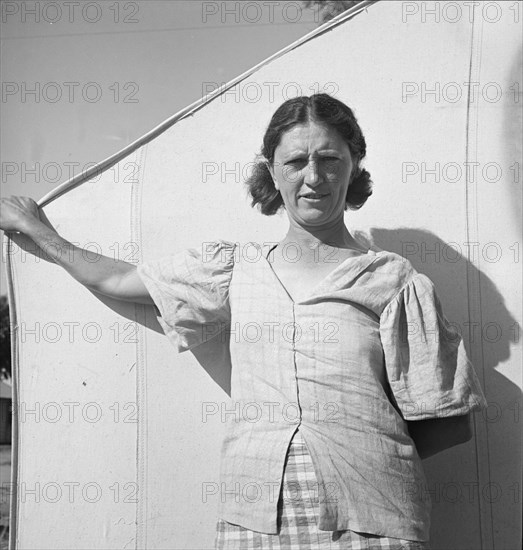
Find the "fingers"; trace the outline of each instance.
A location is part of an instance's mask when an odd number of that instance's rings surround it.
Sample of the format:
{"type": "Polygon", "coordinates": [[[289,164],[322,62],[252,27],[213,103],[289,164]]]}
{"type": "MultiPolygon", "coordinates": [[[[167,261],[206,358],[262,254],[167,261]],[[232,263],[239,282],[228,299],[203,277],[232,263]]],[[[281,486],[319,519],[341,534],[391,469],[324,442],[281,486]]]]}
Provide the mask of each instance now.
{"type": "Polygon", "coordinates": [[[0,199],[0,228],[6,231],[21,231],[25,223],[31,220],[40,220],[38,207],[37,203],[29,197],[21,196],[10,196],[12,197],[0,199]]]}
{"type": "Polygon", "coordinates": [[[17,196],[13,195],[7,199],[7,200],[27,206],[36,205],[36,203],[32,198],[24,196],[17,196]]]}
{"type": "Polygon", "coordinates": [[[2,198],[1,201],[6,204],[10,204],[14,206],[18,206],[31,211],[32,212],[38,211],[38,206],[36,202],[32,198],[23,196],[15,196],[13,195],[8,198],[2,198]]]}
{"type": "Polygon", "coordinates": [[[20,200],[22,205],[33,213],[36,214],[38,211],[38,206],[37,204],[32,198],[23,196],[25,197],[18,197],[20,200]]]}

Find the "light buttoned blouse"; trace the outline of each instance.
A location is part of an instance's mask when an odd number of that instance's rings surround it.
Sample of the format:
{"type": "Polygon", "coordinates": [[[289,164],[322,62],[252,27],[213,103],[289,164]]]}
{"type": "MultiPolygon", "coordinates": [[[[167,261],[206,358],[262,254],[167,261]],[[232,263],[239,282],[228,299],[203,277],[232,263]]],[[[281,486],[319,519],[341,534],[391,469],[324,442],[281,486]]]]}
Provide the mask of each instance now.
{"type": "Polygon", "coordinates": [[[157,306],[161,327],[180,353],[190,349],[213,337],[230,347],[232,373],[230,409],[240,413],[228,415],[221,456],[220,481],[223,488],[218,515],[227,521],[255,531],[277,534],[277,504],[288,446],[297,428],[306,442],[314,466],[320,499],[319,530],[350,530],[423,542],[429,539],[431,505],[421,462],[405,421],[466,414],[486,406],[486,400],[459,334],[446,319],[432,281],[398,254],[382,250],[359,253],[340,262],[302,300],[293,301],[271,267],[268,244],[245,253],[245,246],[221,239],[139,266],[137,270],[157,306]]]}

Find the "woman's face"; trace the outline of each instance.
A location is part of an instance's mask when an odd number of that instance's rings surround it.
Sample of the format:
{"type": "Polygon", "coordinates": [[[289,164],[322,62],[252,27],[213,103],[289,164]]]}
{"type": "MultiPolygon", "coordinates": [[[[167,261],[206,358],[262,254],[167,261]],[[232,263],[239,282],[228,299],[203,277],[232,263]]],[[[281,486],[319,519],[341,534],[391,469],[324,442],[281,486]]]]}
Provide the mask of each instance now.
{"type": "Polygon", "coordinates": [[[327,227],[344,215],[347,190],[352,172],[353,163],[349,147],[336,130],[325,125],[312,122],[295,125],[283,135],[275,153],[273,165],[269,167],[275,186],[280,191],[289,219],[304,227],[327,227]]]}

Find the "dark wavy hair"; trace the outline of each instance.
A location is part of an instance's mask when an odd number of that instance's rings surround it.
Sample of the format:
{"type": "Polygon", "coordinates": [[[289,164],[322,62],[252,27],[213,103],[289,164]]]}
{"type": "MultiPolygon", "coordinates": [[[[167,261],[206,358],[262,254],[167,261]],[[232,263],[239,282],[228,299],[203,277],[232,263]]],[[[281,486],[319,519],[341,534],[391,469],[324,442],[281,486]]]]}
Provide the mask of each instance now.
{"type": "Polygon", "coordinates": [[[362,207],[372,193],[372,183],[369,172],[360,166],[362,160],[366,153],[366,143],[360,127],[351,109],[344,103],[325,93],[308,96],[301,96],[287,100],[279,107],[273,115],[264,136],[261,154],[254,163],[251,173],[245,182],[249,193],[252,199],[251,206],[259,205],[262,215],[275,215],[284,204],[281,194],[276,188],[266,163],[267,160],[273,166],[275,151],[284,133],[290,130],[293,126],[311,121],[324,124],[336,130],[347,144],[350,150],[354,166],[346,197],[345,210],[349,209],[356,210],[362,207]]]}

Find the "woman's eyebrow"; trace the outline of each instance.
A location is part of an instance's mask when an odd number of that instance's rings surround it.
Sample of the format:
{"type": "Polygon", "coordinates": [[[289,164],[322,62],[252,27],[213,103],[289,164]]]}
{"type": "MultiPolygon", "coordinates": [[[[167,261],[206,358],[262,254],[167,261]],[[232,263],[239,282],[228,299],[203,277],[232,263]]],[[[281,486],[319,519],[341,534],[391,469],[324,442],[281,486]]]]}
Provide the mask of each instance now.
{"type": "MultiPolygon", "coordinates": [[[[286,151],[282,152],[282,156],[287,157],[297,155],[304,155],[308,156],[308,151],[303,150],[292,149],[294,150],[286,151]]],[[[322,153],[336,153],[340,154],[339,148],[332,146],[326,146],[321,148],[313,152],[322,153]]]]}
{"type": "Polygon", "coordinates": [[[282,152],[283,156],[287,157],[295,155],[306,155],[307,153],[308,152],[302,149],[293,149],[291,150],[282,152]]]}
{"type": "MultiPolygon", "coordinates": [[[[307,159],[310,155],[306,152],[298,152],[294,153],[284,154],[281,159],[285,162],[292,160],[307,159]]],[[[342,153],[336,149],[323,149],[318,151],[314,152],[314,155],[317,155],[321,157],[333,155],[342,156],[342,153]]]]}

